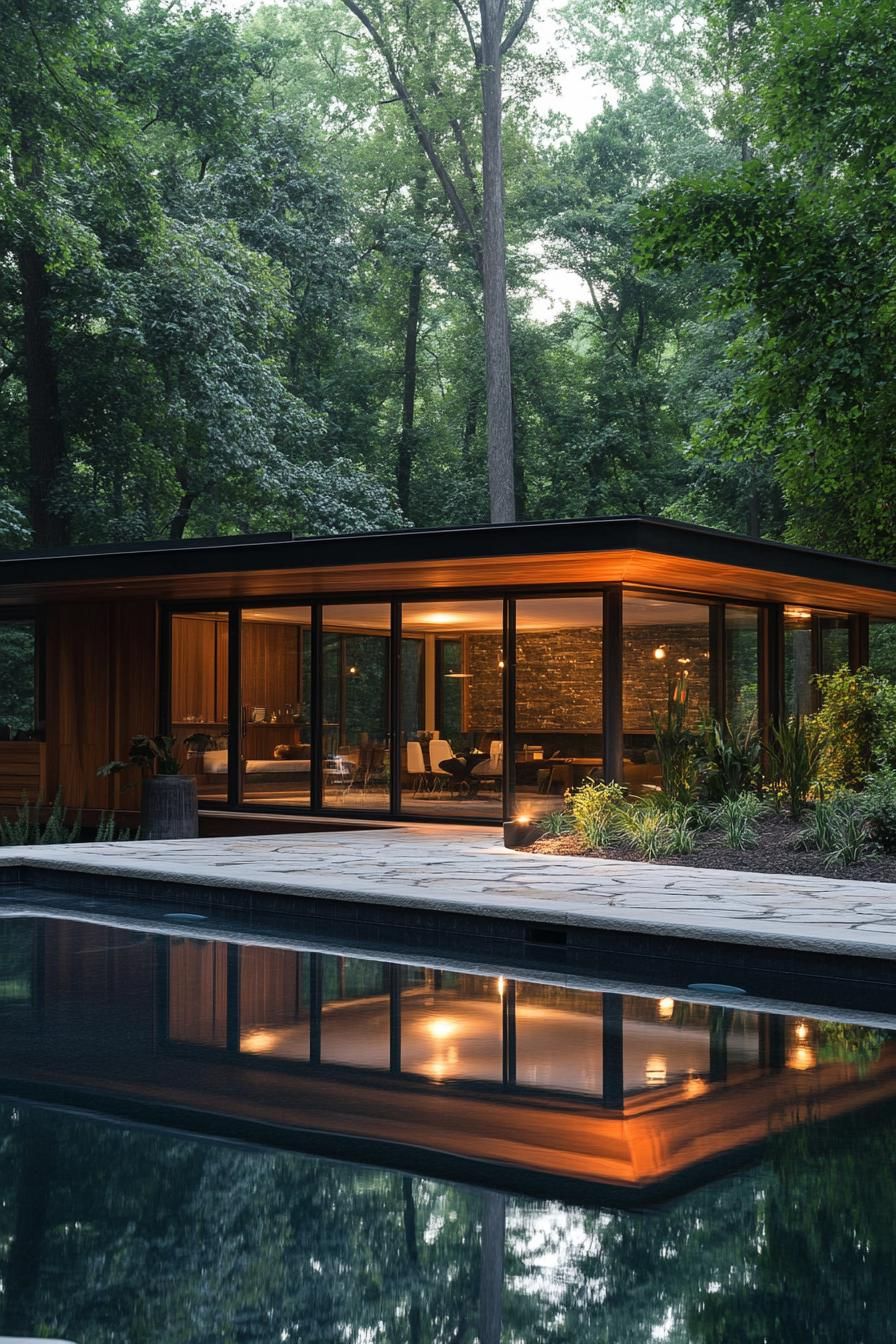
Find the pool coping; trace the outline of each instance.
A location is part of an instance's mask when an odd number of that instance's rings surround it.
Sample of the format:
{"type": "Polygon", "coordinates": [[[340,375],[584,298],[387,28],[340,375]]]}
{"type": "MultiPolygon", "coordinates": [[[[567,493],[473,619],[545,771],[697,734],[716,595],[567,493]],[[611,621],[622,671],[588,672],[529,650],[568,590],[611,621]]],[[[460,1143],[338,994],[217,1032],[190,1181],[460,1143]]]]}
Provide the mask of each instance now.
{"type": "Polygon", "coordinates": [[[211,838],[187,841],[13,847],[0,852],[0,888],[58,885],[67,875],[97,882],[106,892],[125,887],[129,897],[173,900],[175,888],[238,909],[233,895],[245,892],[249,904],[263,896],[275,898],[279,912],[311,902],[344,919],[355,906],[362,915],[375,909],[434,932],[440,923],[458,927],[515,921],[549,938],[550,930],[602,932],[672,940],[688,940],[838,957],[896,961],[896,888],[892,884],[767,874],[505,851],[491,830],[410,825],[385,831],[211,838]]]}

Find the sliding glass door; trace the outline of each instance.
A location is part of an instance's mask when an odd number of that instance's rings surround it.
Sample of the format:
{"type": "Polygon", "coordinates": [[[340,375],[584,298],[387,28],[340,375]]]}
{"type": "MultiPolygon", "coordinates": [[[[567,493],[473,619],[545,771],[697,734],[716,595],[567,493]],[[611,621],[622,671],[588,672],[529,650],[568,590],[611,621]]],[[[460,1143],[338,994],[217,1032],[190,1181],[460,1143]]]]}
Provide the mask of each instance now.
{"type": "Polygon", "coordinates": [[[312,765],[310,688],[311,680],[311,610],[309,606],[283,606],[244,609],[241,615],[240,645],[241,673],[240,771],[242,801],[256,804],[304,808],[309,807],[312,765]]]}
{"type": "Polygon", "coordinates": [[[322,661],[322,796],[324,807],[387,811],[390,803],[390,757],[391,727],[390,694],[391,608],[387,602],[327,605],[323,611],[322,661]]]}

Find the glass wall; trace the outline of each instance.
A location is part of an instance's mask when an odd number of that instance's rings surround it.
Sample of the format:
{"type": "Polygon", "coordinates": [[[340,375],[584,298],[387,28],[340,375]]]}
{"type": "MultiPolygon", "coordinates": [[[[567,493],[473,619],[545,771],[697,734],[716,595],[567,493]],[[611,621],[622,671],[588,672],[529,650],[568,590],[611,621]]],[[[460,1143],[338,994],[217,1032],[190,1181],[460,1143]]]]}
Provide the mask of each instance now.
{"type": "Polygon", "coordinates": [[[503,977],[485,977],[448,971],[411,969],[404,973],[401,991],[401,1067],[403,1072],[419,1074],[437,1082],[467,1079],[500,1082],[503,1076],[503,1000],[508,984],[503,977]]]}
{"type": "Polygon", "coordinates": [[[404,603],[402,611],[402,807],[407,810],[432,815],[460,815],[499,819],[502,813],[504,652],[502,601],[461,601],[435,599],[422,603],[404,603]]]}
{"type": "Polygon", "coordinates": [[[37,628],[34,621],[1,621],[0,626],[0,740],[19,739],[43,736],[43,726],[39,721],[40,715],[37,692],[38,670],[37,628]]]}
{"type": "Polygon", "coordinates": [[[789,606],[784,609],[784,706],[786,714],[802,716],[813,712],[818,706],[818,695],[814,679],[819,672],[826,674],[849,662],[849,622],[845,613],[826,613],[789,606]]]}
{"type": "Polygon", "coordinates": [[[247,802],[304,808],[310,804],[311,761],[310,702],[310,606],[247,609],[242,612],[241,639],[241,797],[247,802]]]}
{"type": "Polygon", "coordinates": [[[357,958],[336,956],[323,958],[322,986],[321,1041],[320,1062],[383,1070],[390,1067],[390,1013],[389,968],[383,963],[357,958]]]}
{"type": "Polygon", "coordinates": [[[757,608],[725,604],[724,613],[725,647],[725,696],[724,714],[729,727],[736,732],[750,726],[758,726],[760,658],[759,613],[757,608]]]}
{"type": "Polygon", "coordinates": [[[388,603],[328,605],[323,612],[322,699],[323,802],[326,807],[385,810],[389,807],[390,682],[391,609],[388,603]]]}
{"type": "Polygon", "coordinates": [[[600,778],[603,773],[602,670],[602,598],[600,594],[522,599],[516,602],[516,702],[514,756],[515,813],[538,816],[562,806],[564,792],[589,776],[600,778]]]}
{"type": "Polygon", "coordinates": [[[641,593],[625,592],[623,602],[623,778],[633,794],[661,784],[661,770],[656,744],[656,724],[666,725],[670,716],[678,717],[685,726],[695,728],[711,716],[710,671],[710,605],[671,600],[641,593]]]}
{"type": "Polygon", "coordinates": [[[198,795],[204,801],[226,802],[228,794],[229,729],[228,724],[228,658],[229,628],[227,612],[204,611],[174,614],[171,621],[171,733],[180,740],[195,739],[186,756],[184,770],[196,776],[198,795]]]}
{"type": "Polygon", "coordinates": [[[275,1058],[304,1061],[310,1059],[310,954],[277,948],[245,946],[239,950],[239,1047],[241,1052],[275,1058]]]}
{"type": "Polygon", "coordinates": [[[896,682],[896,621],[876,618],[871,618],[869,625],[869,664],[873,671],[896,682]]]}

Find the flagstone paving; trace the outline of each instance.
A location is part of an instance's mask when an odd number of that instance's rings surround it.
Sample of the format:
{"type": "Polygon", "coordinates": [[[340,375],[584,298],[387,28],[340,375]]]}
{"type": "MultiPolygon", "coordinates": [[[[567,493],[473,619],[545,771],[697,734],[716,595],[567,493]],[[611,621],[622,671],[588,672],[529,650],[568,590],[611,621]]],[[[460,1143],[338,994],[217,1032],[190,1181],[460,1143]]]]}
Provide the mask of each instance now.
{"type": "Polygon", "coordinates": [[[39,885],[40,872],[71,872],[180,882],[186,884],[425,908],[592,927],[896,959],[896,885],[835,878],[761,874],[519,852],[503,848],[499,830],[410,824],[390,829],[152,842],[19,847],[0,850],[0,866],[28,870],[28,880],[39,885]]]}

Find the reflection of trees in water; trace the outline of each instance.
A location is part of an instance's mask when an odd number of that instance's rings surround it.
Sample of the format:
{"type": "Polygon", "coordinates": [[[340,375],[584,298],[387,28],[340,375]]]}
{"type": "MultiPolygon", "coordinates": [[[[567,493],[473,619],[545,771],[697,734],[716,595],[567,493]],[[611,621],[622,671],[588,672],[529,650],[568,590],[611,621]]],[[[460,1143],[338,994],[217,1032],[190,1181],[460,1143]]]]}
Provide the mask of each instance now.
{"type": "Polygon", "coordinates": [[[646,1344],[657,1336],[677,1344],[825,1341],[876,1344],[891,1339],[896,1301],[893,1228],[896,1196],[889,1137],[894,1108],[776,1137],[762,1166],[707,1188],[651,1215],[609,1213],[481,1194],[470,1189],[290,1155],[255,1152],[8,1106],[0,1112],[0,1244],[3,1248],[3,1329],[8,1333],[50,1334],[94,1344],[120,1339],[132,1344],[260,1344],[278,1340],[322,1344],[362,1340],[398,1344],[491,1344],[523,1340],[527,1344],[646,1344]]]}

